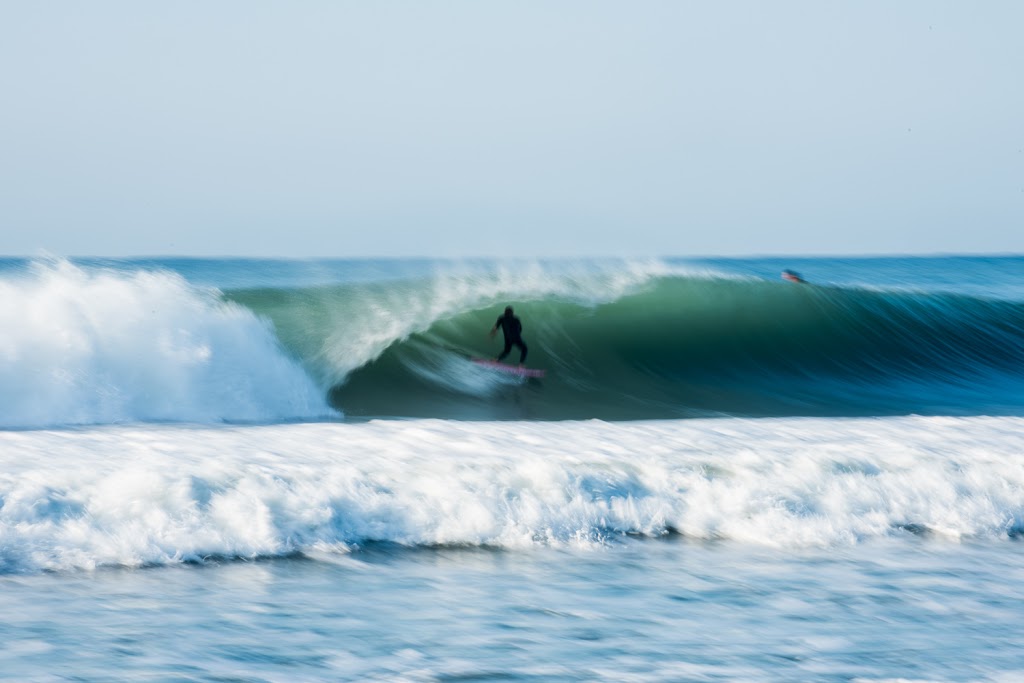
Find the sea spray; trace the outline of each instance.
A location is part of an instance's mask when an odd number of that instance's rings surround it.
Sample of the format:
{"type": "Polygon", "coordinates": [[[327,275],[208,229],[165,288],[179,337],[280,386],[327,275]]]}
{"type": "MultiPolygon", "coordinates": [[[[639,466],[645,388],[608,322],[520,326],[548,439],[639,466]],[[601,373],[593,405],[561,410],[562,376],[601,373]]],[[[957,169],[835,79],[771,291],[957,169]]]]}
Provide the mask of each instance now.
{"type": "Polygon", "coordinates": [[[77,266],[65,261],[36,262],[20,273],[5,273],[0,280],[0,398],[0,426],[15,427],[143,421],[244,421],[307,418],[332,414],[323,401],[323,393],[279,345],[270,324],[246,308],[222,300],[216,290],[192,287],[178,274],[163,270],[135,270],[127,272],[77,266]]]}

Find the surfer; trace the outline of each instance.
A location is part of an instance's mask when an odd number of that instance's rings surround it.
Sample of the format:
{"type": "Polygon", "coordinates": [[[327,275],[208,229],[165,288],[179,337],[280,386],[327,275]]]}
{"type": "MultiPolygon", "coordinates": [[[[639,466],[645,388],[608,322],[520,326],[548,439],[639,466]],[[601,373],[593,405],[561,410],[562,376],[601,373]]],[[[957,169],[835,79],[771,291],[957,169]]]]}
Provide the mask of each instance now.
{"type": "Polygon", "coordinates": [[[802,278],[798,273],[792,270],[786,269],[782,271],[781,277],[788,281],[800,283],[806,283],[807,281],[802,278]]]}
{"type": "Polygon", "coordinates": [[[492,338],[495,335],[499,326],[503,330],[505,345],[503,350],[496,360],[500,362],[509,354],[513,346],[517,346],[520,350],[520,366],[524,363],[527,356],[527,347],[521,336],[522,326],[520,319],[514,315],[512,306],[507,306],[503,315],[499,317],[489,333],[492,338]]]}

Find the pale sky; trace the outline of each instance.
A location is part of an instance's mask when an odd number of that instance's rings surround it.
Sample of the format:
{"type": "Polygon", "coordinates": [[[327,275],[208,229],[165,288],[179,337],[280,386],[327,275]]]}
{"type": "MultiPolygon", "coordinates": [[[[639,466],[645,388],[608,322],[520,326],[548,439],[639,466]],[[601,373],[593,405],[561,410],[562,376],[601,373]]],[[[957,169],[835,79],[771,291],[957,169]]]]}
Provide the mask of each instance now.
{"type": "Polygon", "coordinates": [[[0,2],[0,255],[126,256],[437,257],[713,256],[835,254],[1024,253],[1024,2],[1000,2],[808,2],[393,1],[0,2]]]}

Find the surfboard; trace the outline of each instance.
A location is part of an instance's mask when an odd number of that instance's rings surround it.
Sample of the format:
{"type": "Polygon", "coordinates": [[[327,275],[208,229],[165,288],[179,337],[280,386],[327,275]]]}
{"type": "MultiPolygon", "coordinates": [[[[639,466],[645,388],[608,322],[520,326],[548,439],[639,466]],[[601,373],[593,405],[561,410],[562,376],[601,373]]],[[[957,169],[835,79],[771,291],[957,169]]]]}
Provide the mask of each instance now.
{"type": "Polygon", "coordinates": [[[471,358],[472,362],[478,365],[509,374],[526,377],[537,378],[544,377],[545,373],[544,369],[529,368],[507,364],[492,360],[480,358],[471,358]]]}

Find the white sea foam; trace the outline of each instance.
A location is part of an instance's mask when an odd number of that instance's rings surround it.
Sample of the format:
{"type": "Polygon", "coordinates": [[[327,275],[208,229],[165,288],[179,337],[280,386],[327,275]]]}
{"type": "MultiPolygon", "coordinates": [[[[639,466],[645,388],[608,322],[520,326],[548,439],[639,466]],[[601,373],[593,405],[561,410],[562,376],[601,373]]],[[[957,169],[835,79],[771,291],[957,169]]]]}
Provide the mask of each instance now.
{"type": "Polygon", "coordinates": [[[262,420],[320,416],[330,413],[320,392],[297,364],[283,353],[269,325],[244,308],[221,301],[215,291],[197,289],[175,274],[163,271],[117,272],[94,268],[81,268],[64,261],[33,264],[30,270],[0,281],[0,426],[17,427],[155,420],[179,421],[262,420]]]}
{"type": "Polygon", "coordinates": [[[487,398],[509,387],[521,385],[526,381],[524,377],[510,373],[496,372],[492,369],[469,362],[465,358],[453,355],[439,348],[422,350],[429,356],[427,362],[418,363],[412,362],[407,363],[410,370],[434,385],[451,391],[482,398],[487,398]]]}
{"type": "Polygon", "coordinates": [[[540,546],[599,546],[630,535],[659,536],[675,530],[689,537],[791,548],[853,545],[876,538],[918,535],[955,541],[967,538],[993,542],[1013,536],[1024,527],[1024,418],[892,418],[847,420],[796,419],[675,421],[634,423],[471,423],[434,420],[234,427],[128,426],[56,431],[0,432],[0,571],[38,571],[200,560],[208,556],[248,557],[347,551],[375,540],[414,546],[444,544],[522,548],[540,546]]]}

